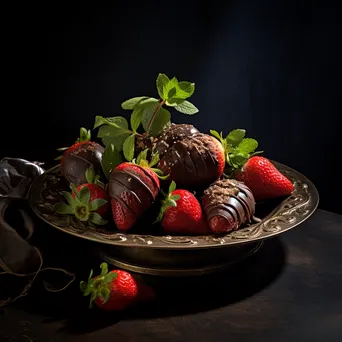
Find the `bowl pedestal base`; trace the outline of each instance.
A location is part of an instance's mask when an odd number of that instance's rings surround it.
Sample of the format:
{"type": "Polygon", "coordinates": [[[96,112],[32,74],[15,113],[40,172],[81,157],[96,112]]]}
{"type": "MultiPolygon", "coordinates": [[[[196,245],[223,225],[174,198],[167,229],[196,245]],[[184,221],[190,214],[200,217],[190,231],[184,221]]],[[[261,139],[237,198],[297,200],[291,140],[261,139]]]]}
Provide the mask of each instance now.
{"type": "Polygon", "coordinates": [[[205,248],[195,249],[191,248],[185,249],[158,249],[139,247],[119,247],[108,245],[99,245],[98,252],[101,258],[106,262],[116,267],[137,273],[156,276],[166,276],[173,277],[203,275],[222,271],[238,263],[255,254],[261,248],[263,240],[254,242],[230,246],[223,248],[205,248]]]}

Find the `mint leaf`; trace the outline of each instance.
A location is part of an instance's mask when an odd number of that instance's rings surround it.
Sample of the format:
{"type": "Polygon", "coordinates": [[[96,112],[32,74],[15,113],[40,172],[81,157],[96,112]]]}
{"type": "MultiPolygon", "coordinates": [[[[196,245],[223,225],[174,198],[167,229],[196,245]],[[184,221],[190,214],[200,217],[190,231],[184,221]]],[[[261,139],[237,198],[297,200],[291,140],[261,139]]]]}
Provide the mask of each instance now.
{"type": "Polygon", "coordinates": [[[131,127],[134,132],[136,132],[141,123],[142,116],[143,112],[143,109],[139,107],[135,108],[131,116],[130,121],[131,127]]]}
{"type": "Polygon", "coordinates": [[[134,156],[135,142],[135,134],[132,134],[126,139],[123,145],[123,152],[125,157],[127,161],[131,161],[132,160],[134,156]]]}
{"type": "Polygon", "coordinates": [[[177,92],[176,87],[173,87],[173,88],[169,90],[167,97],[169,99],[170,99],[175,96],[177,92]]]}
{"type": "Polygon", "coordinates": [[[179,112],[180,112],[184,114],[191,115],[195,114],[200,111],[190,102],[188,101],[183,101],[183,102],[179,104],[174,108],[179,112]]]}
{"type": "Polygon", "coordinates": [[[96,225],[103,225],[107,224],[108,221],[103,219],[99,214],[95,212],[91,212],[88,219],[90,222],[96,225]]]}
{"type": "MultiPolygon", "coordinates": [[[[158,136],[161,131],[169,124],[170,124],[171,115],[169,111],[161,107],[158,112],[155,116],[149,131],[148,134],[149,134],[153,136],[158,136]]],[[[144,109],[142,117],[142,124],[145,131],[147,131],[149,123],[158,106],[158,104],[151,104],[150,106],[144,109]]]]}
{"type": "Polygon", "coordinates": [[[235,154],[230,154],[229,156],[230,164],[235,168],[239,168],[243,166],[247,161],[249,159],[249,155],[247,154],[242,153],[239,153],[235,154]]]}
{"type": "Polygon", "coordinates": [[[140,97],[135,97],[125,101],[121,104],[122,109],[127,110],[131,110],[135,109],[136,106],[144,100],[148,99],[148,97],[146,96],[142,96],[140,97]]]}
{"type": "Polygon", "coordinates": [[[88,187],[87,186],[83,186],[80,191],[80,202],[85,205],[88,205],[90,198],[90,191],[88,187]]]}
{"type": "Polygon", "coordinates": [[[119,116],[115,117],[111,117],[105,118],[101,116],[96,116],[95,121],[94,127],[92,128],[96,128],[102,125],[106,124],[112,126],[112,127],[124,130],[128,130],[128,124],[127,120],[123,117],[119,116]]]}
{"type": "Polygon", "coordinates": [[[105,149],[103,154],[102,157],[102,168],[104,173],[108,180],[111,173],[116,167],[117,166],[123,162],[121,153],[119,151],[113,144],[109,144],[105,149]]]}
{"type": "Polygon", "coordinates": [[[177,97],[182,99],[186,99],[192,96],[195,90],[195,84],[190,82],[182,81],[183,82],[179,82],[176,88],[177,90],[176,95],[177,93],[177,97]]]}
{"type": "Polygon", "coordinates": [[[210,130],[211,135],[215,137],[220,141],[222,141],[221,135],[215,130],[210,130]]]}
{"type": "Polygon", "coordinates": [[[177,87],[178,83],[178,81],[176,77],[174,77],[164,86],[163,93],[163,97],[161,97],[165,100],[167,100],[169,99],[168,95],[171,90],[172,89],[177,87]]]}
{"type": "Polygon", "coordinates": [[[239,143],[238,148],[238,149],[240,152],[248,154],[254,152],[258,146],[258,142],[254,139],[250,138],[245,138],[239,143]]]}
{"type": "Polygon", "coordinates": [[[227,135],[226,140],[228,144],[233,146],[234,147],[238,146],[245,136],[246,131],[243,129],[236,129],[232,131],[227,135]]]}
{"type": "Polygon", "coordinates": [[[176,183],[173,181],[172,181],[169,187],[169,194],[170,194],[174,191],[176,190],[176,183]]]}
{"type": "Polygon", "coordinates": [[[101,207],[107,203],[108,202],[104,199],[98,198],[99,199],[95,199],[90,202],[88,206],[90,211],[95,211],[99,209],[101,207]]]}
{"type": "Polygon", "coordinates": [[[184,102],[184,99],[179,98],[175,97],[170,99],[169,99],[165,102],[167,106],[175,107],[180,104],[184,102]]]}
{"type": "Polygon", "coordinates": [[[158,93],[160,97],[161,98],[165,100],[168,92],[165,92],[164,90],[166,86],[170,81],[168,77],[164,74],[162,74],[160,73],[157,78],[156,83],[157,88],[158,92],[158,93]]]}
{"type": "Polygon", "coordinates": [[[67,205],[64,203],[58,203],[54,205],[54,207],[55,211],[59,214],[72,214],[74,211],[72,207],[67,205]]]}

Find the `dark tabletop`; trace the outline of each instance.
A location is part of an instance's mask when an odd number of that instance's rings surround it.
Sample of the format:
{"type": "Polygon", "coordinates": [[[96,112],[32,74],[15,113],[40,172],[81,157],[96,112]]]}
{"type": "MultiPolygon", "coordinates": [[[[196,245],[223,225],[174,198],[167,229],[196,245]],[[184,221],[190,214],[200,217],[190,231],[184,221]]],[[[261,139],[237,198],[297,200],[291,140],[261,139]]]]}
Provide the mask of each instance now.
{"type": "Polygon", "coordinates": [[[313,216],[301,225],[277,238],[267,240],[259,253],[234,269],[214,276],[177,280],[153,278],[144,278],[158,291],[155,302],[134,308],[126,312],[110,314],[87,309],[87,301],[79,295],[78,286],[79,280],[85,278],[91,266],[98,267],[98,261],[92,257],[90,244],[65,235],[44,225],[39,226],[36,241],[43,251],[45,262],[52,266],[63,267],[77,273],[77,281],[64,292],[55,294],[44,291],[38,278],[29,296],[0,311],[0,342],[22,342],[117,341],[210,341],[215,339],[219,341],[322,341],[327,342],[342,341],[342,216],[317,209],[313,216]]]}

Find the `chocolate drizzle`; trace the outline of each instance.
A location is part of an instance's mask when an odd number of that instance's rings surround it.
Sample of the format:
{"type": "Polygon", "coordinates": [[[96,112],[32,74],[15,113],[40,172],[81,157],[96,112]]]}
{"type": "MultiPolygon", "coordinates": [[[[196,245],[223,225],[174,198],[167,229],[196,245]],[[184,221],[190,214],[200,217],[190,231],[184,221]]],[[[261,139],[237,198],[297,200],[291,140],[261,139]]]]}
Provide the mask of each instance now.
{"type": "Polygon", "coordinates": [[[85,175],[87,169],[92,166],[97,174],[103,177],[102,164],[101,166],[102,156],[104,149],[102,146],[96,143],[88,141],[79,145],[76,149],[70,152],[66,151],[61,163],[61,167],[62,173],[69,183],[73,183],[77,186],[81,184],[87,183],[85,175]]]}
{"type": "Polygon", "coordinates": [[[243,223],[250,223],[254,220],[255,204],[254,196],[249,188],[241,182],[229,179],[220,180],[211,185],[204,193],[204,197],[202,198],[202,202],[207,218],[209,225],[213,230],[213,231],[222,233],[238,229],[243,223]],[[217,231],[211,224],[211,220],[215,217],[222,217],[226,222],[226,227],[220,227],[220,231],[217,231]]]}
{"type": "Polygon", "coordinates": [[[149,178],[155,188],[159,188],[159,184],[156,184],[155,180],[143,167],[139,167],[141,171],[142,176],[128,169],[118,170],[114,170],[111,174],[108,188],[110,197],[115,200],[138,220],[143,213],[152,205],[157,195],[158,191],[154,191],[146,182],[146,178],[149,178]],[[129,198],[133,196],[136,199],[133,201],[129,198]],[[139,207],[139,211],[136,210],[137,206],[139,207]],[[135,202],[135,206],[133,207],[133,202],[135,202]]]}
{"type": "MultiPolygon", "coordinates": [[[[170,179],[174,180],[179,188],[181,186],[191,187],[205,187],[215,181],[219,176],[219,161],[217,158],[217,146],[219,143],[216,139],[208,135],[200,133],[196,133],[192,135],[185,137],[177,142],[165,152],[164,156],[159,163],[158,167],[166,174],[170,174],[170,179]]],[[[224,159],[223,154],[221,159],[224,159]]]]}

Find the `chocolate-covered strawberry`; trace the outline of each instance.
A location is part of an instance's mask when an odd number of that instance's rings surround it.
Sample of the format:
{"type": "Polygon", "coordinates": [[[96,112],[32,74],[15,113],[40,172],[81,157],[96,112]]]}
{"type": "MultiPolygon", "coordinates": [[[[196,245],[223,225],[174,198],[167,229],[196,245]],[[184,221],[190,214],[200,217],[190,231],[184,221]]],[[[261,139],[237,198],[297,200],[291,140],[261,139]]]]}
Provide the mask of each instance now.
{"type": "Polygon", "coordinates": [[[151,206],[154,202],[160,190],[160,183],[157,175],[147,163],[146,161],[141,161],[141,163],[137,164],[130,162],[125,162],[117,166],[111,173],[109,181],[109,194],[111,198],[111,203],[113,218],[118,229],[124,231],[128,230],[134,226],[141,217],[151,206]]]}
{"type": "Polygon", "coordinates": [[[202,199],[202,205],[205,212],[210,229],[215,233],[226,233],[233,230],[237,230],[242,224],[251,222],[258,219],[254,218],[255,208],[255,201],[251,191],[244,183],[230,179],[225,179],[223,180],[219,180],[212,184],[208,189],[204,191],[204,195],[202,199]]]}
{"type": "Polygon", "coordinates": [[[61,170],[63,175],[69,183],[75,184],[77,186],[81,184],[87,183],[85,175],[86,171],[89,167],[93,167],[96,173],[102,175],[102,168],[101,164],[104,148],[97,143],[90,141],[91,137],[91,133],[84,128],[80,128],[80,135],[75,144],[67,148],[61,148],[60,151],[65,150],[63,154],[59,159],[61,159],[61,170]]]}
{"type": "Polygon", "coordinates": [[[222,176],[225,165],[225,153],[222,144],[216,139],[209,135],[201,133],[197,133],[183,138],[178,141],[169,148],[160,160],[158,166],[164,173],[170,175],[170,180],[174,180],[179,187],[190,188],[204,188],[222,176]]]}

